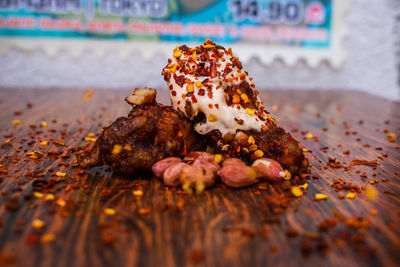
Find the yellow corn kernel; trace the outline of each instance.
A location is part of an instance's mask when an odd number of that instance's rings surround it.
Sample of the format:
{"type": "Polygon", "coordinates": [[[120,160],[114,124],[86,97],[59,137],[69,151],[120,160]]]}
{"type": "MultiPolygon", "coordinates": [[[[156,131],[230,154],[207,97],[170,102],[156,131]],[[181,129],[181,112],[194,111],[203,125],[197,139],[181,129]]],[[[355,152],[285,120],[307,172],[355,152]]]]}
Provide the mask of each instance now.
{"type": "Polygon", "coordinates": [[[92,142],[96,142],[97,138],[85,137],[85,141],[92,142]]]}
{"type": "Polygon", "coordinates": [[[284,172],[280,172],[280,174],[284,180],[290,180],[291,178],[291,174],[288,170],[284,170],[284,172]]]}
{"type": "Polygon", "coordinates": [[[313,138],[313,135],[311,133],[307,133],[305,137],[307,138],[305,139],[309,139],[309,140],[313,138]]]}
{"type": "Polygon", "coordinates": [[[355,198],[355,194],[352,192],[350,192],[346,194],[346,198],[349,199],[354,199],[355,198]]]}
{"type": "Polygon", "coordinates": [[[122,150],[122,146],[118,144],[117,144],[115,145],[114,145],[112,150],[112,154],[115,155],[119,154],[122,150]]]}
{"type": "Polygon", "coordinates": [[[218,120],[217,116],[213,114],[210,114],[208,120],[210,122],[214,122],[218,120]]]}
{"type": "Polygon", "coordinates": [[[308,187],[308,183],[304,183],[303,185],[299,185],[299,187],[303,189],[307,189],[308,187]]]}
{"type": "Polygon", "coordinates": [[[125,144],[123,148],[128,151],[131,151],[132,150],[132,146],[129,144],[125,144]]]}
{"type": "Polygon", "coordinates": [[[249,102],[248,96],[245,94],[241,94],[241,98],[245,103],[249,102]]]}
{"type": "Polygon", "coordinates": [[[14,120],[13,119],[12,124],[17,125],[21,124],[20,123],[20,121],[18,120],[14,120]]]}
{"type": "Polygon", "coordinates": [[[116,214],[116,211],[114,209],[110,208],[105,208],[104,211],[105,214],[108,215],[112,216],[116,214]]]}
{"type": "Polygon", "coordinates": [[[222,151],[226,150],[230,145],[229,144],[225,144],[222,148],[222,151]]]}
{"type": "Polygon", "coordinates": [[[247,114],[252,115],[256,114],[255,113],[255,110],[250,108],[246,108],[245,110],[247,114]]]}
{"type": "Polygon", "coordinates": [[[395,142],[395,137],[397,136],[393,133],[387,133],[387,137],[390,143],[391,142],[395,142]]]}
{"type": "Polygon", "coordinates": [[[196,81],[194,82],[196,86],[197,87],[199,88],[203,86],[201,81],[196,81]]]}
{"type": "Polygon", "coordinates": [[[43,141],[39,143],[41,144],[39,145],[43,146],[47,146],[48,145],[48,141],[43,141]]]}
{"type": "Polygon", "coordinates": [[[197,59],[197,55],[196,50],[192,53],[192,57],[194,61],[197,59]]]}
{"type": "Polygon", "coordinates": [[[264,152],[263,151],[258,149],[258,150],[255,151],[254,154],[257,158],[261,158],[264,154],[264,152]]]}
{"type": "Polygon", "coordinates": [[[67,176],[66,175],[66,173],[60,172],[56,172],[56,176],[61,177],[67,176]]]}
{"type": "Polygon", "coordinates": [[[258,149],[258,146],[254,144],[248,147],[249,152],[250,151],[254,151],[258,149]]]}
{"type": "Polygon", "coordinates": [[[255,144],[255,140],[253,136],[249,136],[247,142],[250,144],[255,144]]]}
{"type": "Polygon", "coordinates": [[[46,201],[51,201],[55,199],[55,196],[52,194],[47,194],[45,198],[46,201]]]}
{"type": "Polygon", "coordinates": [[[372,186],[368,185],[366,188],[365,193],[367,199],[371,201],[373,201],[377,199],[378,195],[378,191],[372,186]]]}
{"type": "Polygon", "coordinates": [[[35,219],[34,221],[33,219],[32,225],[34,228],[39,229],[44,227],[45,226],[45,222],[39,219],[35,219]]]}
{"type": "Polygon", "coordinates": [[[303,193],[300,187],[298,186],[292,186],[291,189],[291,193],[296,197],[300,197],[304,194],[303,193]]]}
{"type": "Polygon", "coordinates": [[[35,192],[33,193],[34,197],[41,199],[39,198],[43,198],[44,194],[40,192],[35,192]]]}
{"type": "Polygon", "coordinates": [[[173,56],[176,58],[180,57],[182,55],[182,51],[177,48],[176,48],[173,53],[173,56]]]}
{"type": "Polygon", "coordinates": [[[41,237],[41,241],[44,243],[49,243],[55,241],[55,235],[50,233],[46,233],[48,234],[43,234],[41,237]]]}
{"type": "Polygon", "coordinates": [[[214,160],[218,165],[222,160],[222,155],[220,154],[215,154],[214,159],[214,160]]]}
{"type": "Polygon", "coordinates": [[[44,128],[48,126],[48,123],[46,121],[42,121],[41,123],[41,127],[44,128]]]}
{"type": "Polygon", "coordinates": [[[316,195],[315,193],[315,199],[318,200],[323,200],[327,199],[327,195],[321,193],[317,193],[316,195]]]}
{"type": "Polygon", "coordinates": [[[143,191],[139,190],[135,190],[132,192],[134,196],[142,196],[143,195],[143,191]]]}
{"type": "Polygon", "coordinates": [[[190,93],[194,92],[194,86],[192,84],[188,84],[186,88],[187,92],[190,93]]]}

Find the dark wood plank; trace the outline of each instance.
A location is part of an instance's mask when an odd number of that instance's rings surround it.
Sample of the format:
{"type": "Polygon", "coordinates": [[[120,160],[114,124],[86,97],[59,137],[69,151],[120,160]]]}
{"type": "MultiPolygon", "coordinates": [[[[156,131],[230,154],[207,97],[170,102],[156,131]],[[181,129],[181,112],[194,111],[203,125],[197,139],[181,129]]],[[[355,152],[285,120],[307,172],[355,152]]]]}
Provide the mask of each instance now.
{"type": "MultiPolygon", "coordinates": [[[[123,100],[129,91],[97,90],[89,101],[83,100],[84,90],[22,90],[0,89],[0,128],[1,158],[0,211],[1,217],[0,262],[21,266],[129,266],[133,265],[164,266],[198,265],[215,266],[298,266],[306,264],[314,266],[395,266],[400,264],[400,240],[399,217],[400,191],[399,174],[400,158],[399,139],[389,143],[386,131],[400,135],[400,104],[357,92],[331,91],[274,91],[263,95],[268,110],[280,120],[279,124],[289,130],[311,151],[307,155],[313,166],[311,176],[317,175],[318,179],[310,178],[306,192],[302,198],[291,197],[290,183],[278,186],[261,183],[248,188],[234,190],[218,185],[201,195],[182,194],[180,190],[168,188],[149,176],[125,178],[114,176],[103,167],[81,174],[72,166],[61,166],[60,162],[72,163],[74,157],[64,158],[48,156],[49,150],[64,153],[70,148],[88,144],[83,139],[89,132],[99,134],[99,129],[128,112],[129,108],[123,100]],[[378,195],[375,201],[367,199],[365,190],[361,189],[354,199],[339,199],[338,195],[345,195],[347,191],[336,192],[331,184],[339,178],[360,188],[375,188],[378,195]],[[353,159],[377,160],[378,167],[356,166],[350,169],[325,167],[330,157],[340,161],[346,166],[353,159]],[[42,180],[58,182],[43,192],[44,198],[32,198],[32,188],[39,174],[43,174],[42,180]],[[335,219],[336,226],[322,232],[319,226],[325,219],[335,219]],[[14,213],[6,209],[6,205],[13,205],[12,197],[19,200],[19,207],[14,213]],[[27,152],[40,151],[45,156],[37,160],[30,159],[27,152]],[[315,193],[325,193],[328,197],[327,201],[313,201],[315,193]],[[33,228],[32,223],[37,218],[46,223],[42,229],[33,228]],[[40,241],[52,233],[56,240],[47,243],[40,241]],[[319,141],[305,139],[305,132],[311,132],[319,141]],[[62,135],[65,146],[58,146],[53,143],[62,135]],[[116,215],[106,215],[104,208],[113,208],[116,215]],[[51,176],[57,171],[68,173],[65,177],[51,176]],[[144,196],[134,197],[132,190],[141,190],[144,196]],[[47,194],[55,195],[55,200],[45,201],[47,194]],[[40,128],[41,120],[49,123],[48,127],[40,128]],[[48,146],[40,146],[42,140],[50,141],[48,146]],[[16,126],[11,123],[16,118],[22,123],[16,126]],[[28,110],[26,102],[31,102],[34,106],[28,110]],[[377,179],[378,183],[371,185],[368,181],[377,179]],[[13,115],[16,110],[22,111],[21,115],[13,115]],[[8,139],[12,139],[8,145],[3,143],[8,139]],[[29,125],[37,125],[33,131],[29,125]]],[[[160,92],[159,101],[166,103],[168,98],[166,92],[160,92]]]]}

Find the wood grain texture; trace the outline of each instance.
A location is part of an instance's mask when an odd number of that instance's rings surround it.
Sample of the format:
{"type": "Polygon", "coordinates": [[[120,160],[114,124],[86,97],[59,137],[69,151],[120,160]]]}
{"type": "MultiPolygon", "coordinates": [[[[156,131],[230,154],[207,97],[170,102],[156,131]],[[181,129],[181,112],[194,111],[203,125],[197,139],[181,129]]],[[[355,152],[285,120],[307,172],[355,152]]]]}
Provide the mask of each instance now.
{"type": "MultiPolygon", "coordinates": [[[[71,163],[74,157],[54,159],[46,153],[51,150],[65,152],[70,148],[86,144],[83,139],[89,132],[98,133],[101,127],[109,124],[119,116],[127,114],[129,107],[122,99],[130,92],[126,90],[117,91],[97,90],[89,101],[83,100],[84,90],[20,90],[0,89],[0,96],[0,162],[9,173],[0,172],[0,211],[1,221],[0,244],[0,264],[23,266],[277,266],[398,266],[400,262],[400,184],[399,180],[400,162],[399,138],[389,143],[385,130],[400,136],[400,104],[357,92],[331,91],[280,91],[262,95],[268,109],[279,121],[279,125],[285,128],[307,148],[311,150],[307,155],[313,166],[311,176],[318,175],[318,179],[310,178],[308,188],[302,198],[292,198],[287,184],[271,185],[261,182],[251,187],[233,190],[217,185],[200,195],[182,194],[181,190],[166,188],[150,175],[126,178],[114,176],[103,167],[78,176],[75,168],[60,165],[60,161],[71,163]],[[360,190],[355,199],[338,199],[347,191],[336,192],[331,184],[340,177],[354,185],[373,187],[379,194],[375,201],[367,200],[365,190],[360,190]],[[375,170],[368,166],[356,166],[351,169],[324,167],[331,156],[346,165],[353,159],[377,160],[378,165],[375,170]],[[44,191],[44,198],[32,198],[32,186],[40,173],[43,180],[56,179],[56,184],[44,191]],[[20,208],[14,212],[7,211],[5,203],[12,195],[20,200],[20,208]],[[336,218],[337,225],[326,231],[321,231],[318,226],[327,218],[336,218]],[[26,154],[32,151],[44,152],[44,159],[32,160],[26,154]],[[46,226],[38,230],[31,225],[36,218],[44,221],[46,226]],[[315,193],[325,193],[328,197],[327,201],[313,201],[315,193]],[[44,234],[54,234],[56,240],[48,243],[40,241],[44,234]],[[354,221],[370,223],[368,227],[352,227],[354,221]],[[105,214],[104,208],[112,208],[117,212],[114,216],[105,214]],[[303,138],[306,132],[311,132],[318,141],[303,138]],[[52,176],[55,171],[67,172],[64,178],[52,176]],[[132,190],[143,190],[143,197],[134,197],[132,190]],[[63,135],[64,147],[53,144],[63,135]],[[52,201],[44,201],[49,192],[57,198],[52,201]],[[49,123],[48,127],[40,128],[41,120],[49,123]],[[39,141],[50,141],[48,146],[40,146],[39,141]],[[20,125],[12,125],[14,119],[20,120],[20,125]],[[28,110],[26,102],[31,102],[34,106],[28,110]],[[373,185],[368,182],[375,179],[379,182],[373,185]],[[22,111],[21,115],[13,115],[16,110],[22,111]],[[8,145],[3,143],[8,139],[12,139],[8,145]],[[340,222],[338,213],[345,218],[340,222]],[[29,125],[38,126],[34,131],[29,125]]],[[[161,102],[167,103],[166,91],[157,96],[161,102]]]]}

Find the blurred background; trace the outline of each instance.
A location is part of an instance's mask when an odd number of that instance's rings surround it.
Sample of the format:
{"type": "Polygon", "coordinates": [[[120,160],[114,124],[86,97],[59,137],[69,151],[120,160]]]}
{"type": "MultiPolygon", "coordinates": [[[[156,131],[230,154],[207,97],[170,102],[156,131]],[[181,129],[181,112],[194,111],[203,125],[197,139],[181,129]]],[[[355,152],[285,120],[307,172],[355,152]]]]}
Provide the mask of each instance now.
{"type": "Polygon", "coordinates": [[[358,90],[391,99],[400,100],[400,0],[258,0],[211,0],[205,1],[171,0],[36,0],[29,1],[15,0],[0,0],[0,87],[21,88],[101,88],[112,89],[142,87],[146,86],[161,89],[167,88],[160,74],[175,46],[186,43],[190,46],[198,45],[208,38],[227,47],[232,47],[235,55],[240,58],[258,88],[264,90],[297,89],[314,89],[318,90],[335,89],[358,90]]]}

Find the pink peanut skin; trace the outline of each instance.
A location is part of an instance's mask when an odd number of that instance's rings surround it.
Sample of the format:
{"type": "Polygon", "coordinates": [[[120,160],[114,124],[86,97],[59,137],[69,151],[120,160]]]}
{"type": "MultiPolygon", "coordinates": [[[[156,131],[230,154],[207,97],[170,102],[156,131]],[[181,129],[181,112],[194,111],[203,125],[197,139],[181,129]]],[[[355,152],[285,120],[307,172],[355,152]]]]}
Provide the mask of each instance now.
{"type": "Polygon", "coordinates": [[[191,166],[189,165],[182,170],[181,177],[181,182],[183,183],[188,180],[189,180],[194,184],[197,182],[203,182],[205,187],[210,187],[215,184],[216,179],[216,175],[211,169],[207,169],[199,167],[191,166]]]}
{"type": "Polygon", "coordinates": [[[230,158],[226,159],[222,164],[222,168],[223,167],[230,165],[236,165],[247,166],[243,161],[237,158],[230,158]]]}
{"type": "Polygon", "coordinates": [[[218,171],[218,174],[223,182],[228,186],[236,188],[248,186],[256,182],[257,181],[255,172],[252,168],[247,166],[243,164],[228,164],[224,166],[218,171]]]}
{"type": "Polygon", "coordinates": [[[163,175],[166,169],[173,165],[178,163],[182,161],[180,158],[174,157],[167,157],[169,158],[165,158],[159,161],[152,166],[152,170],[154,174],[157,178],[162,179],[163,177],[163,175]]]}
{"type": "Polygon", "coordinates": [[[268,158],[262,158],[255,160],[252,166],[253,170],[256,172],[257,178],[261,178],[267,181],[275,182],[281,180],[283,177],[284,171],[281,165],[276,161],[272,159],[268,158]]]}
{"type": "Polygon", "coordinates": [[[218,170],[222,169],[221,168],[218,164],[213,161],[210,161],[206,159],[202,158],[197,158],[197,159],[193,161],[192,166],[201,168],[206,169],[208,169],[213,172],[212,173],[216,174],[218,170]]]}
{"type": "Polygon", "coordinates": [[[181,184],[181,176],[182,170],[186,167],[191,166],[186,163],[182,162],[178,162],[171,166],[166,169],[163,175],[163,180],[165,185],[170,186],[177,186],[181,184]]]}
{"type": "Polygon", "coordinates": [[[214,155],[210,153],[201,151],[195,151],[187,154],[184,159],[186,160],[190,160],[190,161],[198,159],[204,159],[211,162],[214,162],[214,155]]]}

